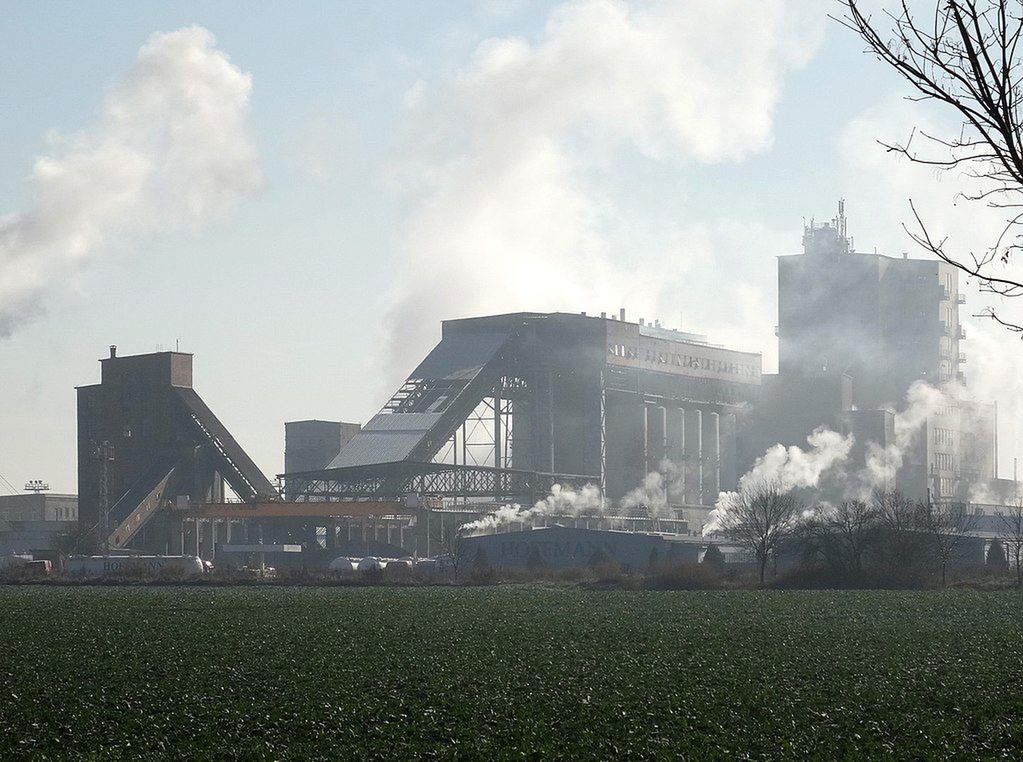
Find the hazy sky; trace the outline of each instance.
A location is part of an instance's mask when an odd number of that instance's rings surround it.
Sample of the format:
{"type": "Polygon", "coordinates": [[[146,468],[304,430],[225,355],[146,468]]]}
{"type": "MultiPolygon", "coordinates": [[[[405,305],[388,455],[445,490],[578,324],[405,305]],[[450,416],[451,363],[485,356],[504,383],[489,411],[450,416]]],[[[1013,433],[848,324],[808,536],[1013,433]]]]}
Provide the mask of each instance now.
{"type": "MultiPolygon", "coordinates": [[[[830,218],[843,195],[858,249],[898,253],[911,247],[899,227],[910,194],[938,207],[950,192],[932,174],[894,165],[873,140],[900,137],[917,118],[898,81],[862,52],[863,45],[826,16],[836,7],[824,0],[694,0],[690,2],[386,2],[320,3],[6,3],[0,36],[0,308],[0,365],[0,474],[17,486],[38,477],[59,491],[75,491],[75,386],[97,382],[108,343],[129,354],[179,347],[195,354],[195,387],[267,474],[283,470],[283,421],[304,418],[366,420],[437,339],[442,318],[511,310],[616,311],[707,334],[716,342],[764,353],[766,370],[775,368],[776,255],[798,252],[804,217],[830,218]]],[[[980,392],[1001,398],[1003,474],[1017,447],[1020,377],[1013,343],[982,326],[972,332],[967,373],[987,380],[980,392]]],[[[949,219],[957,232],[984,227],[960,208],[949,219]]]]}

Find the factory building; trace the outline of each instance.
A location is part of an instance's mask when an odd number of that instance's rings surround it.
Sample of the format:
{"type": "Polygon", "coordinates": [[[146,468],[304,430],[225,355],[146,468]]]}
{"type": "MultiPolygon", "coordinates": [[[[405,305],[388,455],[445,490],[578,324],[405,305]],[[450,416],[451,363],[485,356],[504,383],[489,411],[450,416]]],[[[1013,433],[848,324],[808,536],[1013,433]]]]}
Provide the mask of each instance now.
{"type": "Polygon", "coordinates": [[[640,322],[627,322],[623,311],[617,316],[553,313],[520,313],[444,321],[441,340],[379,412],[353,437],[326,469],[283,476],[292,494],[321,498],[361,495],[368,484],[377,485],[381,494],[424,493],[439,497],[532,501],[546,496],[552,483],[599,485],[606,496],[616,501],[643,483],[650,472],[665,472],[669,504],[712,506],[720,490],[734,487],[737,480],[736,414],[759,399],[761,356],[712,345],[703,337],[640,322]]]}
{"type": "Polygon", "coordinates": [[[62,535],[72,532],[77,527],[78,511],[78,501],[75,495],[36,491],[13,495],[0,495],[0,556],[55,548],[62,535]]]}
{"type": "Polygon", "coordinates": [[[643,572],[662,563],[697,563],[707,543],[684,538],[638,532],[598,530],[558,526],[462,537],[458,543],[457,553],[459,569],[471,570],[475,565],[499,568],[519,568],[542,567],[560,569],[614,564],[626,572],[643,572]]]}
{"type": "Polygon", "coordinates": [[[294,472],[309,471],[324,468],[336,457],[342,448],[361,428],[360,424],[355,423],[315,420],[285,422],[285,472],[294,472]]]}
{"type": "Polygon", "coordinates": [[[929,416],[899,469],[895,484],[886,485],[917,497],[968,499],[974,487],[996,477],[996,412],[994,406],[969,399],[962,393],[966,358],[961,346],[966,337],[958,310],[963,301],[956,269],[944,262],[855,251],[848,230],[842,202],[833,222],[805,226],[802,253],[778,257],[778,321],[779,373],[763,378],[763,404],[752,416],[744,438],[743,461],[747,466],[771,444],[804,445],[808,434],[820,425],[855,435],[860,456],[865,442],[875,442],[884,447],[895,441],[895,413],[904,406],[908,390],[918,380],[945,391],[949,400],[929,416]]]}
{"type": "Polygon", "coordinates": [[[855,435],[854,463],[864,464],[870,443],[885,447],[897,441],[897,413],[915,380],[949,386],[949,401],[931,412],[889,486],[917,497],[968,499],[978,483],[994,484],[996,410],[954,390],[963,373],[957,273],[941,263],[856,252],[841,208],[831,224],[805,226],[802,254],[779,257],[779,374],[761,375],[761,355],[713,345],[706,337],[616,315],[523,312],[443,321],[440,341],[366,425],[314,420],[287,422],[282,493],[266,478],[192,387],[192,356],[174,351],[118,358],[115,347],[101,363],[102,383],[78,388],[79,522],[110,547],[211,555],[219,544],[262,542],[335,550],[343,545],[382,542],[424,554],[450,545],[459,525],[510,503],[530,506],[556,493],[561,503],[543,513],[549,523],[584,519],[579,531],[626,527],[681,536],[698,535],[720,492],[734,489],[755,458],[775,444],[806,446],[806,437],[819,425],[855,435]],[[607,526],[587,523],[600,514],[615,517],[607,526]],[[583,494],[599,494],[595,505],[580,506],[583,494]],[[242,503],[226,500],[228,486],[242,503]]]}
{"type": "MultiPolygon", "coordinates": [[[[120,357],[112,346],[109,357],[101,360],[101,384],[78,387],[78,452],[79,520],[82,528],[94,534],[100,545],[116,548],[132,543],[134,547],[164,553],[200,545],[200,524],[192,524],[193,537],[185,538],[185,527],[162,508],[177,501],[224,501],[226,481],[238,497],[248,500],[277,495],[273,486],[192,387],[192,355],[175,351],[120,357]]],[[[204,545],[216,544],[218,527],[214,522],[201,528],[210,535],[201,541],[204,545]]],[[[231,530],[230,522],[219,529],[231,530]]]]}
{"type": "Polygon", "coordinates": [[[285,422],[285,472],[290,473],[311,471],[325,468],[333,461],[343,447],[361,428],[360,424],[355,423],[315,420],[285,422]]]}

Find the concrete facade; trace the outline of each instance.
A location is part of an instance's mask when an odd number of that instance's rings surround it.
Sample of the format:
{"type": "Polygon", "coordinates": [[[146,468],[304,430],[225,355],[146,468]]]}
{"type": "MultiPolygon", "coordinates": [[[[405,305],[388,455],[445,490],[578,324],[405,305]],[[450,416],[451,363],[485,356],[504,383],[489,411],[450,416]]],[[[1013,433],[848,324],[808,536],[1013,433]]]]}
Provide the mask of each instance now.
{"type": "Polygon", "coordinates": [[[294,473],[323,469],[337,456],[341,449],[361,428],[360,424],[355,423],[315,420],[285,422],[285,473],[294,473]]]}

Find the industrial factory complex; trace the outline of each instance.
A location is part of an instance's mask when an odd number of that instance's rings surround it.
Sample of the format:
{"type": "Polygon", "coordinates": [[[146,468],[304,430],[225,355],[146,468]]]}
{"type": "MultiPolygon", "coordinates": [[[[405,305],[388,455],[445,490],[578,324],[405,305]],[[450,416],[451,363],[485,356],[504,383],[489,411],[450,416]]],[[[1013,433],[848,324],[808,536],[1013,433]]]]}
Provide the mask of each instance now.
{"type": "MultiPolygon", "coordinates": [[[[273,478],[260,470],[193,385],[192,356],[178,351],[120,357],[113,346],[101,363],[100,383],[78,387],[78,504],[53,515],[62,532],[77,519],[78,537],[91,537],[105,553],[192,554],[220,561],[295,552],[307,563],[324,565],[340,554],[427,557],[478,545],[496,565],[523,565],[539,558],[554,566],[588,563],[599,557],[636,567],[652,557],[696,560],[706,546],[702,530],[721,491],[735,490],[743,473],[773,444],[806,447],[808,435],[820,426],[855,437],[849,472],[864,467],[869,445],[902,447],[888,484],[914,497],[976,502],[976,494],[1012,496],[1016,484],[996,479],[996,415],[994,406],[958,393],[965,370],[957,272],[943,263],[855,252],[841,207],[835,221],[805,227],[802,253],[779,257],[779,373],[764,375],[760,356],[618,312],[609,314],[521,312],[444,321],[440,341],[371,419],[361,424],[314,420],[285,423],[285,471],[273,478]],[[907,442],[897,420],[911,386],[920,380],[945,391],[946,403],[931,412],[907,442]],[[545,510],[468,537],[459,528],[508,504],[530,507],[541,501],[545,510]]],[[[14,551],[12,514],[0,503],[4,547],[14,551]]],[[[26,544],[44,542],[36,525],[26,544]]]]}

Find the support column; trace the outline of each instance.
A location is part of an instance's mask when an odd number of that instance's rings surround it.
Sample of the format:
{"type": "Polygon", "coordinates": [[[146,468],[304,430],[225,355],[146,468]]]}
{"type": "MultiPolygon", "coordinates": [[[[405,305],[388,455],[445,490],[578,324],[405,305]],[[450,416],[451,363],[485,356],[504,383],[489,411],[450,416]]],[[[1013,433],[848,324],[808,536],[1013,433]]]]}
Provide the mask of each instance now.
{"type": "Polygon", "coordinates": [[[646,474],[661,470],[661,463],[665,459],[666,449],[666,430],[667,426],[666,409],[661,406],[644,405],[644,465],[646,474]]]}
{"type": "Polygon", "coordinates": [[[685,408],[685,433],[684,438],[685,444],[686,494],[686,503],[692,505],[702,505],[703,475],[702,471],[703,449],[703,432],[702,411],[697,408],[685,408]]]}
{"type": "Polygon", "coordinates": [[[182,555],[185,551],[183,521],[178,518],[172,518],[169,520],[168,533],[168,555],[182,555]]]}
{"type": "Polygon", "coordinates": [[[496,389],[493,397],[494,411],[493,431],[494,433],[494,467],[498,469],[503,468],[502,455],[502,433],[501,410],[501,398],[499,388],[501,381],[498,381],[498,389],[496,389]]]}
{"type": "Polygon", "coordinates": [[[685,457],[685,411],[681,408],[672,408],[666,411],[666,458],[672,465],[667,474],[668,488],[668,501],[674,504],[684,504],[686,500],[685,490],[686,480],[685,457]]]}
{"type": "Polygon", "coordinates": [[[720,491],[720,415],[716,412],[706,412],[703,416],[703,495],[706,505],[714,504],[720,491]]]}
{"type": "Polygon", "coordinates": [[[213,556],[214,534],[213,536],[214,528],[211,520],[200,523],[199,539],[199,555],[205,560],[211,560],[213,556]]]}
{"type": "Polygon", "coordinates": [[[736,433],[737,427],[736,416],[734,412],[726,412],[720,418],[720,450],[721,467],[720,486],[722,490],[736,490],[738,481],[736,448],[737,448],[736,433]]]}

